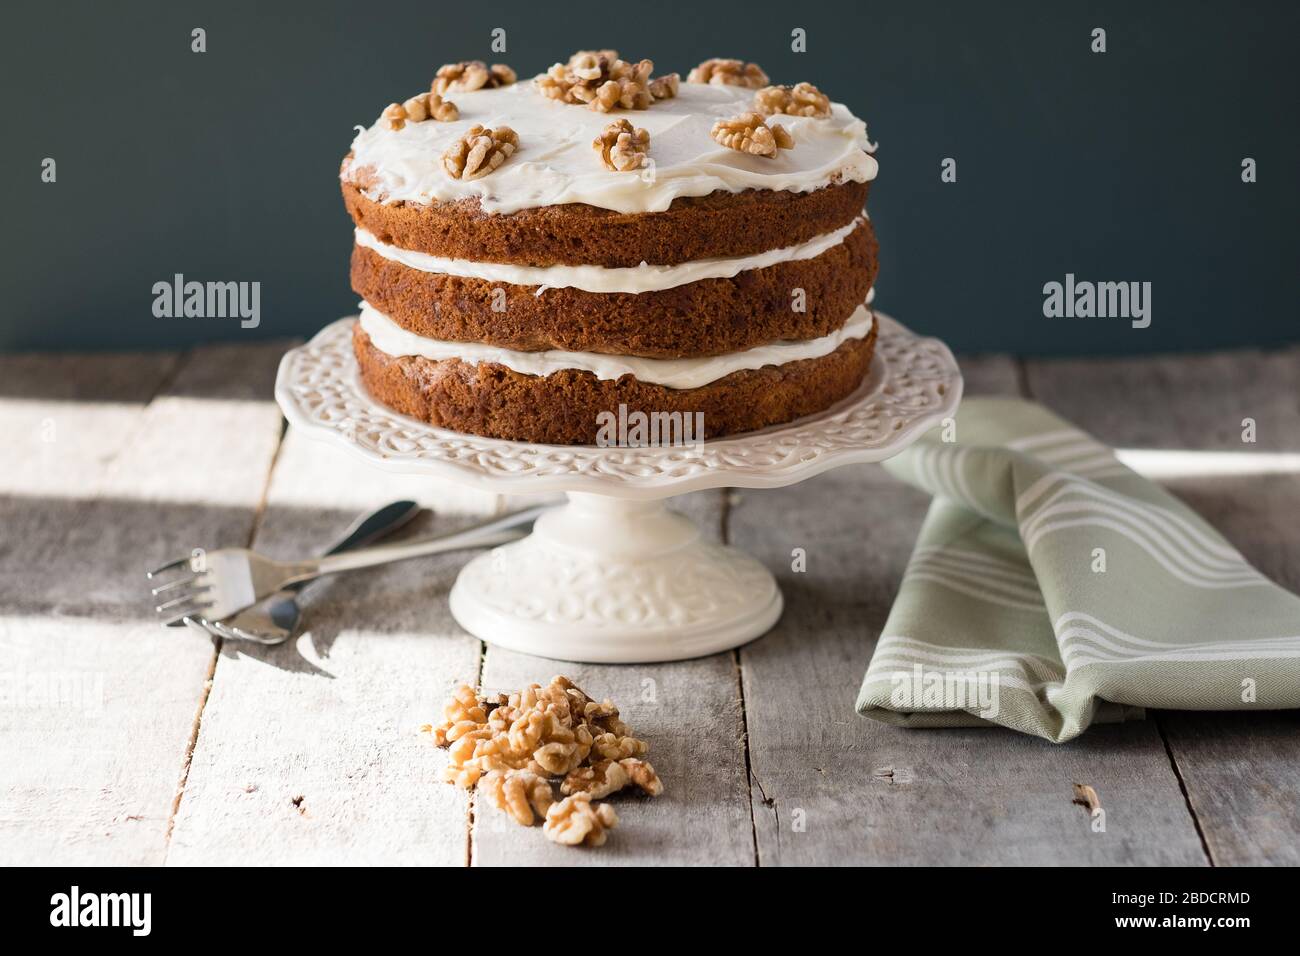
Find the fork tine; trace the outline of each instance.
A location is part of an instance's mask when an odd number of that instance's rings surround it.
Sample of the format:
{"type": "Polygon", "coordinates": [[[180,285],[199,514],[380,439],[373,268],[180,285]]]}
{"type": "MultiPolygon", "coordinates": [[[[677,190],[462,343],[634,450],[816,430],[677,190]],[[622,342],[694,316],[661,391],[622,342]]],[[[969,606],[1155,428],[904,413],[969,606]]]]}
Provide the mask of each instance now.
{"type": "Polygon", "coordinates": [[[167,619],[162,622],[163,626],[170,627],[184,626],[187,618],[193,617],[199,612],[211,607],[213,602],[209,601],[191,605],[178,612],[173,616],[167,619]]]}
{"type": "Polygon", "coordinates": [[[187,555],[153,570],[145,572],[147,579],[152,579],[162,573],[185,566],[189,566],[192,557],[187,555]]]}
{"type": "MultiPolygon", "coordinates": [[[[155,607],[155,611],[160,614],[168,611],[183,604],[191,603],[201,594],[211,590],[211,585],[201,587],[189,590],[180,596],[164,602],[155,607]]],[[[208,604],[213,603],[209,601],[208,604]]]]}
{"type": "Polygon", "coordinates": [[[151,595],[156,597],[159,595],[197,580],[201,576],[197,573],[170,581],[151,590],[151,595]]]}

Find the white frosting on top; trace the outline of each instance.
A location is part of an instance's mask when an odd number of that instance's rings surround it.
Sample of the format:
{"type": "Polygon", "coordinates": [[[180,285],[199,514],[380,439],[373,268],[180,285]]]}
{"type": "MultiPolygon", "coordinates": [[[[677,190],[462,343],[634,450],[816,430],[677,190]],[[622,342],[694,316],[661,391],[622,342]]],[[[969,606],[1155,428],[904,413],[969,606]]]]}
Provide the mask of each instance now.
{"type": "Polygon", "coordinates": [[[842,243],[865,219],[859,218],[845,227],[814,238],[806,243],[742,257],[695,260],[673,265],[651,265],[644,263],[634,267],[605,267],[593,265],[537,267],[446,258],[385,244],[365,229],[357,228],[355,233],[356,245],[367,247],[387,259],[423,272],[445,274],[516,285],[539,286],[538,295],[546,288],[572,287],[595,293],[639,293],[663,290],[705,279],[733,277],[743,271],[768,267],[784,262],[811,259],[842,243]]]}
{"type": "Polygon", "coordinates": [[[461,114],[456,122],[409,122],[400,130],[391,130],[382,119],[358,134],[352,145],[353,157],[342,172],[345,180],[366,169],[364,195],[377,202],[412,201],[420,203],[478,197],[485,212],[502,213],[555,204],[584,203],[625,213],[663,211],[678,197],[706,195],[717,190],[737,192],[752,188],[808,192],[838,181],[869,181],[878,173],[865,125],[841,104],[833,104],[830,118],[774,116],[792,134],[795,145],[768,159],[719,146],[709,135],[715,120],[750,110],[755,90],[740,87],[682,83],[677,97],[656,102],[648,110],[605,113],[543,97],[529,79],[506,87],[448,94],[461,114]],[[491,128],[507,125],[519,135],[519,148],[497,170],[477,180],[453,180],[442,168],[441,154],[476,123],[491,128]],[[612,172],[605,169],[591,144],[606,126],[620,117],[648,130],[653,171],[612,172]]]}
{"type": "Polygon", "coordinates": [[[452,342],[423,337],[404,329],[364,301],[361,305],[360,323],[376,348],[391,356],[418,356],[435,360],[459,359],[471,363],[497,363],[524,374],[543,376],[569,368],[593,373],[597,378],[615,380],[628,373],[641,381],[677,389],[699,388],[735,372],[829,355],[848,339],[861,339],[869,333],[875,319],[865,303],[857,308],[843,327],[828,335],[812,340],[775,342],[747,350],[708,357],[677,359],[661,359],[556,350],[527,352],[476,343],[452,342]]]}

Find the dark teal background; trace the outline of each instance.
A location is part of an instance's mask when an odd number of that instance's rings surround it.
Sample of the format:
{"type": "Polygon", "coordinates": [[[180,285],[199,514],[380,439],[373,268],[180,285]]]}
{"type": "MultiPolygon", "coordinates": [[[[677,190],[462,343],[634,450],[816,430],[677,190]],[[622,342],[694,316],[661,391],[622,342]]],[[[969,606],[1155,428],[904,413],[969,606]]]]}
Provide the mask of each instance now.
{"type": "Polygon", "coordinates": [[[355,306],[346,280],[351,233],[337,190],[337,168],[358,124],[370,124],[385,104],[426,88],[439,63],[466,58],[498,59],[531,76],[577,48],[607,46],[682,73],[708,55],[739,56],[758,61],[777,82],[812,81],[867,120],[883,168],[868,204],[883,248],[878,303],[915,328],[944,336],[956,349],[1033,353],[1118,353],[1267,345],[1299,340],[1296,303],[1299,4],[1225,3],[654,3],[352,2],[316,3],[29,3],[8,5],[1,39],[5,255],[0,256],[0,349],[148,348],[309,333],[355,306]],[[1043,318],[1041,286],[1069,272],[1082,279],[1153,282],[1153,325],[1136,331],[1124,320],[1043,318]],[[262,326],[242,331],[236,319],[157,319],[151,314],[152,285],[180,271],[189,279],[262,282],[262,326]],[[492,27],[506,28],[509,52],[495,58],[488,48],[492,27]],[[1108,32],[1108,53],[1090,53],[1090,32],[1099,25],[1108,32]],[[208,53],[190,53],[190,30],[207,29],[208,53]],[[939,181],[944,156],[958,160],[958,183],[939,181]],[[58,183],[40,182],[41,159],[57,159],[58,183]],[[1241,159],[1257,159],[1259,182],[1242,184],[1241,159]],[[807,30],[808,53],[789,51],[793,27],[807,30]]]}

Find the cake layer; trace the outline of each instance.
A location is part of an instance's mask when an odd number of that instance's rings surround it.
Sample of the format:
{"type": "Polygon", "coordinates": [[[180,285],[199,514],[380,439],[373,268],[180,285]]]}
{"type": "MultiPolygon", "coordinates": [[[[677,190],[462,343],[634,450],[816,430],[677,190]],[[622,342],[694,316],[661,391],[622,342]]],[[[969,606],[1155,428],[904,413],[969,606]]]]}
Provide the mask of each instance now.
{"type": "Polygon", "coordinates": [[[625,214],[662,212],[682,198],[752,190],[806,193],[836,182],[867,182],[878,172],[863,122],[842,105],[833,103],[829,117],[781,116],[780,120],[797,146],[772,157],[757,156],[720,145],[710,134],[715,122],[754,109],[754,90],[742,87],[683,83],[676,97],[654,101],[650,109],[619,112],[649,133],[652,169],[629,172],[611,172],[593,157],[592,142],[611,121],[611,114],[549,99],[530,80],[508,86],[447,94],[458,110],[457,120],[412,122],[393,130],[381,119],[355,137],[342,177],[364,187],[367,199],[388,203],[445,204],[467,199],[487,213],[509,213],[532,208],[579,203],[625,214]],[[518,135],[518,146],[507,163],[482,179],[458,179],[447,176],[439,158],[475,124],[490,128],[508,127],[518,135]]]}
{"type": "Polygon", "coordinates": [[[368,303],[363,303],[359,323],[376,348],[391,356],[410,356],[436,360],[458,359],[472,364],[498,364],[527,375],[545,375],[564,370],[586,371],[603,380],[616,380],[628,374],[642,382],[677,389],[696,389],[737,372],[828,355],[847,340],[867,337],[874,325],[873,315],[865,305],[859,305],[851,317],[832,333],[814,339],[774,342],[745,350],[715,356],[666,359],[563,350],[521,351],[476,343],[444,341],[420,336],[402,329],[368,303]]]}
{"type": "Polygon", "coordinates": [[[633,267],[614,268],[592,265],[557,265],[542,267],[449,258],[405,249],[384,243],[360,227],[354,231],[356,245],[368,248],[385,258],[423,272],[486,280],[493,283],[528,286],[535,288],[573,288],[596,293],[641,293],[661,291],[705,279],[732,278],[740,273],[788,262],[813,259],[839,244],[867,221],[862,216],[848,225],[804,243],[740,257],[699,259],[673,265],[651,265],[643,263],[633,267]]]}
{"type": "Polygon", "coordinates": [[[351,285],[359,295],[407,331],[434,339],[479,343],[526,351],[554,349],[666,358],[711,355],[740,351],[783,339],[814,339],[838,329],[865,298],[877,272],[877,244],[869,222],[864,222],[815,258],[787,261],[724,278],[703,279],[657,291],[598,293],[572,287],[547,288],[420,271],[360,244],[352,252],[351,285]],[[795,311],[795,289],[803,289],[802,311],[795,311]]]}
{"type": "Polygon", "coordinates": [[[508,214],[485,213],[478,198],[428,203],[401,202],[381,203],[365,197],[359,184],[346,180],[341,183],[345,204],[356,225],[388,245],[448,258],[530,266],[585,265],[625,268],[642,264],[671,265],[694,260],[747,256],[805,243],[849,225],[862,214],[869,184],[850,180],[807,192],[752,190],[741,192],[717,191],[701,197],[678,198],[664,211],[630,215],[580,203],[524,209],[508,214]]]}
{"type": "Polygon", "coordinates": [[[499,364],[391,356],[377,349],[359,322],[354,329],[354,348],[364,385],[377,400],[404,414],[452,430],[505,439],[552,444],[594,444],[598,437],[601,413],[642,412],[646,414],[703,413],[704,438],[714,438],[783,423],[822,410],[851,394],[860,384],[870,364],[876,333],[874,325],[867,337],[847,340],[829,355],[733,373],[700,388],[676,389],[640,382],[634,376],[602,380],[590,372],[567,369],[543,376],[522,374],[499,364]]]}

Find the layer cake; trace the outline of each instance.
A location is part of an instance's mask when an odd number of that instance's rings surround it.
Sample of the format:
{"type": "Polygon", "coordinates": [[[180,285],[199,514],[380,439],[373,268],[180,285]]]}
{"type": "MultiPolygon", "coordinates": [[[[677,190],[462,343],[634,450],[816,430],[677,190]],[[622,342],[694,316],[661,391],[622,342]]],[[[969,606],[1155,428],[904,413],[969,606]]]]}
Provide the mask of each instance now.
{"type": "Polygon", "coordinates": [[[655,77],[651,61],[625,62],[613,51],[582,51],[533,80],[519,82],[509,68],[470,62],[441,67],[429,92],[391,106],[356,138],[340,172],[345,203],[356,227],[351,269],[352,288],[364,299],[353,339],[362,379],[374,397],[401,412],[448,429],[507,439],[562,444],[597,442],[602,413],[701,413],[706,439],[761,428],[820,411],[856,390],[870,363],[876,332],[869,302],[877,267],[877,244],[863,207],[877,167],[863,122],[807,84],[774,87],[754,64],[707,60],[682,83],[675,74],[655,77]]]}

